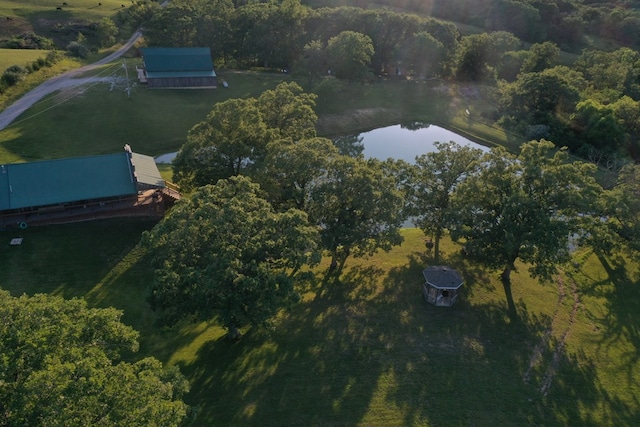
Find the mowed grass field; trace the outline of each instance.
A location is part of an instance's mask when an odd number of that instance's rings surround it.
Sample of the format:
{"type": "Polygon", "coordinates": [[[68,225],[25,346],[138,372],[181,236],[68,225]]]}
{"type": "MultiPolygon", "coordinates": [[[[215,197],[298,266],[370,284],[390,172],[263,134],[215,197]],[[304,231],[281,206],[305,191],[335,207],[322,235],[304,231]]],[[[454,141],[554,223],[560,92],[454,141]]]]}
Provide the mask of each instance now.
{"type": "Polygon", "coordinates": [[[44,50],[22,49],[0,49],[0,73],[1,73],[8,68],[14,65],[18,65],[24,67],[39,58],[45,58],[48,52],[44,50]]]}
{"type": "Polygon", "coordinates": [[[466,279],[458,304],[450,309],[427,305],[421,297],[422,269],[434,261],[424,252],[424,235],[417,229],[404,229],[404,245],[366,259],[349,259],[345,272],[337,281],[325,279],[326,262],[313,271],[313,279],[298,285],[304,300],[277,319],[275,331],[246,330],[242,339],[231,343],[224,338],[224,330],[213,321],[159,329],[154,326],[155,315],[145,301],[152,273],[138,244],[141,233],[155,224],[146,220],[113,220],[4,231],[0,233],[0,285],[14,294],[44,292],[68,297],[85,297],[92,306],[114,306],[124,310],[123,320],[141,332],[141,351],[130,359],[151,355],[168,364],[179,366],[193,386],[186,399],[194,411],[192,425],[321,426],[327,425],[410,426],[492,426],[553,425],[632,426],[640,420],[638,397],[640,391],[639,268],[623,258],[600,259],[588,253],[577,254],[575,264],[547,285],[531,279],[521,264],[513,277],[514,297],[518,304],[519,321],[511,321],[505,314],[506,305],[497,272],[486,270],[460,255],[460,246],[445,240],[443,262],[458,269],[466,279]],[[24,239],[22,246],[8,246],[9,239],[20,234],[24,239]]]}

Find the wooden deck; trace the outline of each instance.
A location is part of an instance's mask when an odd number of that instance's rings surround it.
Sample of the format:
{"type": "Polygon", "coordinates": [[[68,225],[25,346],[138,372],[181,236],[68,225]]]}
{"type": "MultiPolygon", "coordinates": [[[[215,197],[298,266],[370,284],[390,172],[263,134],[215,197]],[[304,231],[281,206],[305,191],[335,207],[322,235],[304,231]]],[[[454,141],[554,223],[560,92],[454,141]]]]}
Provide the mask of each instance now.
{"type": "Polygon", "coordinates": [[[162,190],[147,190],[134,197],[126,200],[106,202],[102,203],[98,202],[65,208],[61,207],[54,209],[42,209],[37,211],[0,216],[0,228],[17,228],[37,225],[60,224],[120,217],[151,217],[162,218],[165,213],[167,206],[172,204],[180,197],[173,192],[165,194],[162,190]]]}

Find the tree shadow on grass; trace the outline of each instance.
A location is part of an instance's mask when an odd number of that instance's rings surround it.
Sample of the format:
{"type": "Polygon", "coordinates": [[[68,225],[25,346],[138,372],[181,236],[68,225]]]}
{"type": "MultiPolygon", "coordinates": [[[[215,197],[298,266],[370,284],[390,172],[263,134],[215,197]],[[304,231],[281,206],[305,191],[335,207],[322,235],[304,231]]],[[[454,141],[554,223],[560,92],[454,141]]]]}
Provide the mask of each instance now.
{"type": "MultiPolygon", "coordinates": [[[[20,236],[24,238],[22,245],[14,247],[0,247],[0,283],[14,295],[41,293],[56,295],[66,298],[87,296],[98,283],[109,278],[116,269],[126,271],[130,266],[121,264],[135,249],[139,242],[142,232],[153,227],[157,221],[146,219],[120,219],[99,220],[80,223],[32,227],[20,231],[20,236]]],[[[100,299],[114,306],[118,296],[123,301],[127,300],[126,293],[115,296],[107,292],[100,299]]],[[[13,231],[2,233],[8,238],[17,236],[13,231]]]]}
{"type": "MultiPolygon", "coordinates": [[[[406,424],[398,421],[398,411],[383,408],[398,391],[397,402],[409,425],[417,420],[429,420],[433,414],[423,411],[425,402],[420,396],[426,394],[436,396],[443,391],[437,378],[431,388],[425,388],[431,370],[442,371],[440,366],[427,363],[430,350],[444,357],[444,366],[450,357],[457,354],[460,344],[451,325],[430,329],[439,323],[445,324],[451,315],[464,319],[458,306],[449,311],[434,311],[430,319],[423,316],[429,312],[420,294],[423,259],[419,255],[411,257],[406,268],[393,270],[386,278],[383,270],[375,267],[352,267],[339,278],[325,276],[322,288],[314,300],[296,307],[269,337],[254,331],[243,337],[240,343],[229,343],[224,340],[210,341],[199,350],[197,362],[181,367],[192,380],[194,393],[189,398],[202,408],[196,424],[215,420],[222,424],[245,425],[353,425],[360,423],[375,425],[406,424]]],[[[469,330],[477,326],[475,321],[456,328],[469,330]]],[[[443,380],[443,384],[455,387],[451,377],[443,380]]],[[[492,323],[504,317],[496,310],[492,323]]]]}
{"type": "Polygon", "coordinates": [[[640,362],[640,277],[634,277],[632,272],[627,267],[626,261],[621,258],[608,259],[603,256],[598,256],[599,260],[608,275],[608,280],[595,282],[591,288],[591,292],[600,292],[606,299],[605,306],[606,312],[603,319],[595,319],[602,331],[602,345],[606,347],[619,346],[621,342],[629,343],[627,350],[619,354],[615,363],[627,371],[628,382],[633,383],[637,382],[638,374],[637,370],[640,362]],[[610,283],[614,286],[603,286],[610,283]]]}
{"type": "MultiPolygon", "coordinates": [[[[618,399],[612,399],[600,384],[592,363],[584,354],[578,356],[567,353],[559,337],[545,333],[550,329],[552,320],[549,316],[530,313],[522,301],[518,308],[519,320],[512,323],[501,306],[489,305],[471,305],[463,296],[454,307],[437,307],[426,304],[419,294],[420,278],[409,278],[408,272],[415,276],[415,266],[409,266],[392,270],[385,280],[385,286],[391,291],[400,287],[403,291],[397,296],[405,311],[398,314],[395,323],[408,326],[396,330],[396,340],[407,344],[398,348],[399,355],[391,362],[396,381],[395,392],[388,395],[387,404],[397,407],[411,408],[405,412],[404,425],[416,424],[416,420],[428,420],[436,425],[521,425],[526,424],[563,425],[574,423],[581,425],[603,425],[594,415],[605,401],[612,425],[626,425],[635,418],[632,410],[618,399]]],[[[478,274],[473,280],[482,280],[482,274],[478,274]]]]}
{"type": "Polygon", "coordinates": [[[194,393],[189,397],[200,405],[200,413],[194,425],[203,425],[214,421],[222,425],[353,425],[362,417],[369,404],[371,393],[375,389],[379,367],[379,319],[368,316],[367,303],[357,303],[356,283],[377,273],[368,269],[360,273],[350,272],[343,279],[325,278],[323,289],[314,300],[299,305],[280,321],[277,329],[268,336],[262,331],[251,331],[238,342],[219,340],[207,343],[199,350],[196,363],[182,366],[182,370],[192,379],[194,393]]]}
{"type": "MultiPolygon", "coordinates": [[[[322,285],[314,299],[303,302],[279,319],[277,329],[270,334],[252,329],[240,341],[212,340],[201,346],[192,361],[179,364],[182,370],[191,380],[193,390],[187,401],[197,407],[194,425],[380,425],[562,425],[573,424],[594,426],[603,424],[597,415],[603,406],[611,425],[628,425],[635,415],[628,405],[607,393],[600,384],[593,365],[586,354],[567,354],[557,336],[547,333],[553,320],[548,316],[529,312],[525,303],[519,304],[519,320],[514,322],[507,316],[503,305],[473,304],[463,295],[454,307],[437,307],[427,304],[421,296],[422,270],[428,261],[421,253],[409,255],[405,265],[385,271],[375,266],[351,266],[340,278],[316,276],[322,285]]],[[[479,292],[489,281],[484,270],[451,259],[451,264],[463,271],[469,292],[479,292]]]]}
{"type": "Polygon", "coordinates": [[[393,331],[386,322],[393,299],[381,301],[377,284],[381,283],[383,270],[373,267],[353,267],[340,278],[324,277],[322,290],[314,300],[297,307],[282,320],[277,330],[267,337],[261,332],[253,331],[242,338],[241,343],[229,343],[222,340],[208,343],[200,349],[199,356],[201,362],[212,360],[204,366],[200,362],[182,368],[194,381],[193,390],[201,390],[199,394],[193,396],[194,401],[206,401],[207,394],[212,396],[197,421],[215,420],[236,425],[354,425],[364,416],[370,403],[386,353],[392,351],[393,331]],[[213,396],[225,396],[220,401],[213,396]]]}

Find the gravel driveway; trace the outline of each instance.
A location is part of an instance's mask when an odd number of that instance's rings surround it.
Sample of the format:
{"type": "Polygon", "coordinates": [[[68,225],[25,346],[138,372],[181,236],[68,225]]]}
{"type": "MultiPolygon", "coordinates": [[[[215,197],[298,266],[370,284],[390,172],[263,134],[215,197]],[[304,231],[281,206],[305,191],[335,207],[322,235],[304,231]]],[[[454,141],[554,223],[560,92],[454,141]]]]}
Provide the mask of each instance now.
{"type": "Polygon", "coordinates": [[[111,80],[108,78],[91,77],[85,78],[77,78],[78,75],[90,71],[115,60],[131,48],[134,44],[141,36],[141,31],[136,31],[127,42],[115,52],[96,62],[67,72],[48,80],[30,91],[0,113],[0,130],[4,129],[8,126],[20,115],[34,104],[44,97],[52,93],[65,88],[82,85],[91,82],[111,80]]]}

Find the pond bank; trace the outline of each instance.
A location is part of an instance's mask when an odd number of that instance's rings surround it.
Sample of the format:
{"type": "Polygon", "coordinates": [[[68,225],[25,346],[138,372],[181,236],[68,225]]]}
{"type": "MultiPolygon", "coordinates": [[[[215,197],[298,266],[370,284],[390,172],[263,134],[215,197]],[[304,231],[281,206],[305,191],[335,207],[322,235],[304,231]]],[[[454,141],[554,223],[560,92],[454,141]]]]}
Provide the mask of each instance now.
{"type": "Polygon", "coordinates": [[[367,108],[348,111],[338,114],[334,114],[324,115],[319,117],[316,125],[317,134],[322,137],[332,138],[349,134],[355,134],[368,131],[372,129],[393,125],[406,121],[401,112],[393,109],[385,108],[367,108]]]}
{"type": "MultiPolygon", "coordinates": [[[[398,110],[380,107],[376,108],[355,109],[338,114],[321,115],[318,119],[316,129],[318,136],[332,139],[339,136],[367,132],[371,130],[414,121],[398,110]]],[[[428,122],[456,133],[472,141],[487,147],[503,146],[513,152],[517,152],[519,145],[525,140],[515,135],[507,134],[503,129],[486,124],[479,120],[475,120],[467,116],[461,118],[456,115],[447,120],[424,119],[428,122]]]]}

